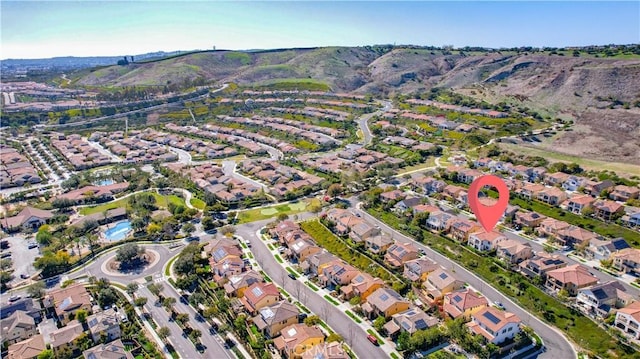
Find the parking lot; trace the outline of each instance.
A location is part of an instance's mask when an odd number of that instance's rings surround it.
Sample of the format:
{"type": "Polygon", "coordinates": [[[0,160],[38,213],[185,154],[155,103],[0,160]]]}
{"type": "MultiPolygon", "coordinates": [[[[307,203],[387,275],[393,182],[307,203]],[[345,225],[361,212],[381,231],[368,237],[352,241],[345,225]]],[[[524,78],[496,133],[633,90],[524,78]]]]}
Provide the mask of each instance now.
{"type": "Polygon", "coordinates": [[[35,235],[30,235],[26,236],[21,234],[2,239],[9,243],[9,248],[2,251],[11,253],[11,256],[5,258],[11,258],[13,264],[13,273],[14,278],[10,283],[10,285],[15,285],[25,280],[21,275],[32,276],[36,271],[33,265],[33,261],[41,254],[38,247],[30,249],[28,247],[28,242],[35,242],[35,235]]]}

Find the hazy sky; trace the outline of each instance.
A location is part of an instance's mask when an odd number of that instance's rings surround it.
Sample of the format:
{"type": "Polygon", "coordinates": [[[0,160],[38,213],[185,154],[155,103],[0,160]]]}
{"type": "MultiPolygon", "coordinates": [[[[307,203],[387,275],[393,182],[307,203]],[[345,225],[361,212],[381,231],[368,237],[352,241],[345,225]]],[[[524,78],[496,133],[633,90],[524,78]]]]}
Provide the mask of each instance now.
{"type": "Polygon", "coordinates": [[[640,43],[640,1],[614,2],[524,2],[518,1],[430,2],[262,2],[166,1],[12,1],[0,0],[1,37],[0,58],[34,58],[60,56],[131,55],[162,50],[166,51],[216,48],[221,49],[247,49],[341,45],[350,46],[395,43],[399,44],[503,47],[526,46],[557,46],[640,43]]]}

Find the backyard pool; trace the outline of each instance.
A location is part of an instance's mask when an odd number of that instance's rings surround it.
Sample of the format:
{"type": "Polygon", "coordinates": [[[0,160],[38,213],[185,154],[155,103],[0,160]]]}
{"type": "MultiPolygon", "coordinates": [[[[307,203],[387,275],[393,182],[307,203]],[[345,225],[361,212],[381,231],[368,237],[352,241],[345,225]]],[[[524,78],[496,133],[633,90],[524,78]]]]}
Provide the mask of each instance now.
{"type": "Polygon", "coordinates": [[[118,241],[124,239],[128,235],[131,230],[131,225],[130,221],[126,220],[117,223],[113,226],[104,231],[104,236],[106,240],[111,241],[118,241]]]}

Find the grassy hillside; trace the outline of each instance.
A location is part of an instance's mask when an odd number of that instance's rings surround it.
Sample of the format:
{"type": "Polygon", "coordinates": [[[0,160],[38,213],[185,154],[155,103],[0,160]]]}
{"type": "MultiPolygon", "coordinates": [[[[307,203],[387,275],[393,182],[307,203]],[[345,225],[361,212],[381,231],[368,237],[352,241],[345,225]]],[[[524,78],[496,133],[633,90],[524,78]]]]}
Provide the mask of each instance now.
{"type": "Polygon", "coordinates": [[[391,46],[363,47],[335,47],[273,50],[252,52],[214,51],[187,54],[151,62],[98,68],[94,70],[78,72],[73,79],[73,85],[91,87],[112,87],[139,85],[177,85],[199,80],[209,83],[232,82],[239,85],[266,86],[274,88],[297,88],[296,83],[312,84],[314,88],[345,92],[368,93],[380,96],[420,93],[435,87],[449,88],[458,93],[492,103],[504,103],[514,107],[530,108],[549,118],[557,117],[575,121],[572,131],[559,134],[551,141],[541,144],[543,150],[552,150],[568,155],[584,156],[599,160],[636,163],[640,165],[640,142],[632,140],[640,137],[640,55],[604,56],[598,53],[551,51],[532,53],[510,51],[498,52],[428,50],[423,48],[395,48],[391,46]]]}

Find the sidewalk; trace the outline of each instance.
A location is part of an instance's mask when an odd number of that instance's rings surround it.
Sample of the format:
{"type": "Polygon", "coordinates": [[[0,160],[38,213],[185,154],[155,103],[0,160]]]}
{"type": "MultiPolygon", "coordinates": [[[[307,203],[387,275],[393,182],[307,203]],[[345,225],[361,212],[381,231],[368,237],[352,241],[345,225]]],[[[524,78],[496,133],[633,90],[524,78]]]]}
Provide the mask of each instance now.
{"type": "MultiPolygon", "coordinates": [[[[161,350],[160,350],[164,355],[168,359],[173,359],[173,358],[166,348],[165,344],[152,327],[148,320],[144,318],[143,314],[139,307],[134,306],[134,310],[142,322],[144,326],[151,335],[153,339],[161,350]]],[[[131,303],[133,303],[133,298],[125,291],[115,286],[111,286],[118,291],[131,303]]],[[[170,341],[170,337],[166,340],[170,341]]]]}
{"type": "MultiPolygon", "coordinates": [[[[239,339],[230,331],[226,333],[237,345],[235,346],[241,353],[245,358],[250,358],[252,357],[249,353],[241,343],[239,339]]],[[[177,277],[174,272],[172,263],[176,262],[172,259],[177,257],[181,253],[177,253],[176,255],[170,258],[165,265],[162,270],[163,278],[165,278],[166,268],[167,265],[170,265],[169,270],[169,274],[168,278],[170,278],[175,281],[177,277]]],[[[224,338],[220,334],[216,334],[221,337],[224,341],[224,338]]],[[[236,357],[235,352],[231,351],[236,357]]],[[[170,285],[172,283],[167,283],[170,285]]]]}
{"type": "MultiPolygon", "coordinates": [[[[346,315],[351,317],[345,313],[348,309],[357,318],[361,319],[361,323],[357,323],[352,318],[352,321],[360,327],[364,332],[373,331],[375,335],[384,341],[384,344],[380,345],[380,348],[390,357],[393,352],[397,357],[401,357],[401,355],[395,351],[395,344],[386,338],[383,338],[372,326],[367,319],[359,317],[353,310],[353,306],[347,302],[343,302],[335,297],[335,299],[339,304],[338,306],[333,305],[346,315]]],[[[285,260],[277,250],[278,246],[271,245],[274,249],[270,250],[271,254],[275,257],[276,253],[283,261],[283,263],[278,262],[286,271],[288,267],[301,277],[295,280],[301,281],[303,285],[308,285],[304,283],[309,280],[306,276],[300,273],[292,267],[289,262],[285,260]]],[[[315,284],[314,285],[318,290],[314,291],[324,298],[325,294],[332,298],[329,291],[315,284]]],[[[256,233],[256,237],[259,238],[268,249],[267,243],[273,242],[269,240],[264,240],[259,229],[256,233]]],[[[254,260],[252,260],[252,264],[260,268],[259,264],[254,260]]],[[[250,252],[250,248],[243,248],[243,253],[250,252]]]]}

